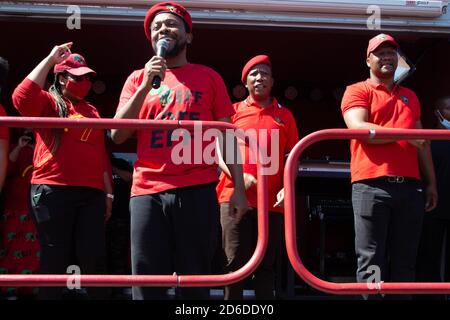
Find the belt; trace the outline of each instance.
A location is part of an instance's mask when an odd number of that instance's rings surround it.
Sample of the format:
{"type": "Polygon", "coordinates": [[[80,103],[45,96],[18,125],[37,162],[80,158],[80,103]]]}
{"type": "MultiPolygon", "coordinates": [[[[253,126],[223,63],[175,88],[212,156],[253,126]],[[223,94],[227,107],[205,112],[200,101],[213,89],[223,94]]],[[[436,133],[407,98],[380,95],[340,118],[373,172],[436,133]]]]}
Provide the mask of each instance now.
{"type": "Polygon", "coordinates": [[[389,183],[396,183],[398,184],[410,182],[415,182],[415,183],[419,182],[419,180],[415,178],[411,177],[397,176],[385,176],[377,178],[379,179],[389,183]]]}

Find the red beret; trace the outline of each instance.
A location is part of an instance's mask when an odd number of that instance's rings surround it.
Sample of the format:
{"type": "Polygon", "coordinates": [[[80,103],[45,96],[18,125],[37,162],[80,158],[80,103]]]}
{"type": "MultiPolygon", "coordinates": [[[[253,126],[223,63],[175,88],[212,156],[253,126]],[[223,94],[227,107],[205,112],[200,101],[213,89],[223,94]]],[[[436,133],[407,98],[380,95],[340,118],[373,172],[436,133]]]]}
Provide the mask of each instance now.
{"type": "Polygon", "coordinates": [[[382,44],[387,42],[388,43],[392,44],[394,46],[398,49],[400,47],[393,37],[387,34],[380,34],[376,36],[369,40],[369,42],[367,50],[367,57],[374,51],[382,44]]]}
{"type": "Polygon", "coordinates": [[[243,68],[242,72],[241,79],[243,83],[247,83],[246,82],[247,75],[251,69],[255,66],[259,64],[265,64],[271,67],[272,67],[270,59],[267,55],[257,55],[248,61],[243,68]]]}
{"type": "Polygon", "coordinates": [[[184,7],[179,4],[175,2],[164,2],[153,5],[148,11],[145,18],[144,23],[144,27],[145,33],[148,39],[151,40],[151,36],[150,25],[154,18],[157,13],[166,12],[174,14],[180,17],[186,24],[188,28],[187,32],[191,32],[192,28],[192,20],[190,15],[188,11],[184,7]]]}

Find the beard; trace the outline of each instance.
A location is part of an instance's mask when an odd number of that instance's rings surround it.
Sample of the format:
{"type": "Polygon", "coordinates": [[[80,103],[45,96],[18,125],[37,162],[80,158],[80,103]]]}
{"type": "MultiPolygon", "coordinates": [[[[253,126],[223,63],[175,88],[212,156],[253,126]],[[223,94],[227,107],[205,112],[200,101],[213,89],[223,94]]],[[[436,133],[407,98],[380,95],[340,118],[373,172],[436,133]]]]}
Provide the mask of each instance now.
{"type": "Polygon", "coordinates": [[[179,55],[179,53],[183,51],[186,48],[187,44],[186,40],[180,41],[177,40],[172,48],[167,51],[166,56],[168,58],[173,58],[179,55]]]}

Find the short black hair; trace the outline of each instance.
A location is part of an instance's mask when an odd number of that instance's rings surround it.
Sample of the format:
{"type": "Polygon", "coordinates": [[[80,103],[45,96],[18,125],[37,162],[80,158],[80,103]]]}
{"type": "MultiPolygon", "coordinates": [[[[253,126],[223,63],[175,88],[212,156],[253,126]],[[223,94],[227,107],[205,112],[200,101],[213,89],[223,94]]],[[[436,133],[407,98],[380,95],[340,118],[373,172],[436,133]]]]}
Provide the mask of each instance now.
{"type": "Polygon", "coordinates": [[[0,58],[0,86],[2,86],[5,84],[6,80],[9,70],[9,64],[7,60],[1,57],[0,58]]]}

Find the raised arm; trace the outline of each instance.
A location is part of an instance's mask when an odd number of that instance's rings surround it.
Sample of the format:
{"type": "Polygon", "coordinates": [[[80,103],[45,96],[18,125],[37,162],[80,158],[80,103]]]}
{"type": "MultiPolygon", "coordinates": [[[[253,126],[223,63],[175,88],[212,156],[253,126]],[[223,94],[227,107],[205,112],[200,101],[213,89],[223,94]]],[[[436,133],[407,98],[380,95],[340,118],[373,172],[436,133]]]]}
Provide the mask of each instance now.
{"type": "Polygon", "coordinates": [[[47,57],[44,58],[31,72],[27,77],[30,80],[34,82],[42,88],[40,89],[44,88],[46,79],[49,72],[54,65],[63,62],[71,54],[70,49],[73,43],[69,42],[64,44],[55,46],[47,57]]]}
{"type": "Polygon", "coordinates": [[[63,61],[70,55],[70,48],[73,43],[68,43],[54,47],[48,56],[43,59],[19,85],[15,89],[12,96],[12,100],[15,108],[20,112],[22,116],[32,116],[36,117],[41,115],[43,110],[49,103],[53,99],[49,99],[49,94],[43,90],[47,76],[50,70],[54,65],[63,61]]]}

